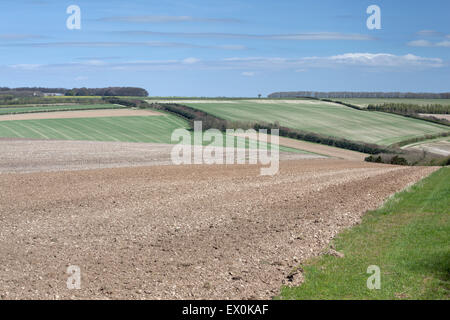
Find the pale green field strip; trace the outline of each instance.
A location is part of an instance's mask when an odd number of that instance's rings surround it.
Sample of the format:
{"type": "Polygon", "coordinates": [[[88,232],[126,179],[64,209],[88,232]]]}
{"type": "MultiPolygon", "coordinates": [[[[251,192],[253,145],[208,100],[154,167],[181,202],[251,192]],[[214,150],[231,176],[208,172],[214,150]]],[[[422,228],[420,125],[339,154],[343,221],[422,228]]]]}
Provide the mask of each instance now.
{"type": "Polygon", "coordinates": [[[50,119],[28,120],[0,121],[0,137],[65,140],[113,141],[130,142],[170,143],[170,138],[173,131],[178,128],[187,128],[187,123],[183,120],[174,116],[127,116],[125,117],[78,118],[68,119],[50,119]]]}
{"type": "Polygon", "coordinates": [[[423,99],[391,98],[330,98],[330,100],[343,102],[351,104],[358,106],[362,108],[366,108],[370,105],[381,105],[387,103],[396,103],[420,105],[422,106],[439,104],[440,105],[450,106],[450,99],[423,99]]]}
{"type": "Polygon", "coordinates": [[[361,111],[347,107],[330,103],[320,102],[315,104],[309,103],[282,103],[270,103],[246,102],[242,101],[238,103],[184,103],[189,106],[209,113],[223,119],[232,121],[267,122],[271,123],[278,121],[282,126],[325,135],[383,145],[390,145],[407,139],[419,137],[428,134],[433,134],[450,131],[448,127],[433,123],[386,113],[361,111]]]}
{"type": "MultiPolygon", "coordinates": [[[[124,107],[118,105],[108,104],[97,104],[95,105],[56,105],[40,106],[18,107],[9,106],[7,107],[0,107],[0,115],[12,114],[31,113],[45,112],[58,111],[66,111],[89,110],[112,109],[120,109],[124,107]]],[[[1,122],[1,116],[0,119],[1,122]]]]}
{"type": "MultiPolygon", "coordinates": [[[[101,141],[132,142],[157,143],[174,144],[178,141],[171,141],[171,137],[174,130],[181,128],[188,129],[188,124],[185,120],[172,115],[164,115],[162,116],[136,116],[114,117],[86,118],[52,119],[24,120],[0,121],[0,137],[7,138],[20,138],[62,140],[101,141]]],[[[313,153],[288,147],[279,146],[280,152],[290,152],[308,154],[313,154],[313,153]]],[[[253,147],[247,139],[244,144],[246,148],[253,147]]],[[[271,150],[271,144],[260,144],[265,147],[271,150]]],[[[216,140],[212,145],[220,145],[216,140]]],[[[236,141],[243,139],[232,137],[236,141]]],[[[209,145],[209,142],[204,142],[203,145],[209,145]]],[[[225,144],[225,136],[223,140],[225,144]]]]}

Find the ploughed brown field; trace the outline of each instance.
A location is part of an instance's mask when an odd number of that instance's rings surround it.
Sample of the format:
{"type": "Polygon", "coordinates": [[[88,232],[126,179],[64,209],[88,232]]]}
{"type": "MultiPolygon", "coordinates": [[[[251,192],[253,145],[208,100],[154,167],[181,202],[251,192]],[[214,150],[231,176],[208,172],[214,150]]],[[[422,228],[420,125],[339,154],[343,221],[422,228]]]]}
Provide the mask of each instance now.
{"type": "Polygon", "coordinates": [[[11,173],[0,173],[0,299],[34,298],[63,298],[204,299],[226,298],[233,299],[266,299],[278,294],[281,285],[301,282],[301,273],[288,278],[293,268],[306,259],[319,254],[338,232],[357,223],[366,210],[377,208],[389,196],[426,176],[436,169],[431,167],[402,167],[336,159],[298,159],[281,161],[279,174],[273,177],[259,176],[259,165],[209,165],[179,166],[163,165],[91,169],[70,167],[70,171],[23,173],[9,165],[11,173]],[[81,290],[67,290],[66,283],[69,276],[65,270],[70,264],[81,267],[81,290]]]}

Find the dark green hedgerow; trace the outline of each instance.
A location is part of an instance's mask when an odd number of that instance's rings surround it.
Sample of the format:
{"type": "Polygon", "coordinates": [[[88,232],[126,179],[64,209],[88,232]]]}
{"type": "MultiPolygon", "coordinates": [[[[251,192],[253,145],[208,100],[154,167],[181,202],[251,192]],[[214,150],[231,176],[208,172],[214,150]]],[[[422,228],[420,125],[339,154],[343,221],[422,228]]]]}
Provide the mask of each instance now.
{"type": "Polygon", "coordinates": [[[369,105],[367,109],[369,110],[378,111],[390,112],[404,114],[416,114],[420,113],[427,114],[450,114],[450,105],[433,104],[425,105],[420,105],[404,103],[386,103],[378,105],[369,105]]]}

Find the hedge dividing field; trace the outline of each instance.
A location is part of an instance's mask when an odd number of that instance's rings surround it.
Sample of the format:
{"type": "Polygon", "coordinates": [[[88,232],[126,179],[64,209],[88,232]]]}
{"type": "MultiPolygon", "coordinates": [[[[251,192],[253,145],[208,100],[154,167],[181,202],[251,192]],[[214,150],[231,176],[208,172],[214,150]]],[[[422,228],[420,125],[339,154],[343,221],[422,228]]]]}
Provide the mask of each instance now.
{"type": "Polygon", "coordinates": [[[277,122],[282,126],[325,135],[387,146],[404,140],[423,136],[427,134],[434,134],[450,131],[448,127],[420,120],[387,113],[361,111],[337,104],[318,101],[299,102],[291,101],[292,102],[258,100],[248,101],[236,101],[224,103],[182,103],[188,106],[206,112],[223,119],[231,121],[268,122],[272,123],[277,122]]]}

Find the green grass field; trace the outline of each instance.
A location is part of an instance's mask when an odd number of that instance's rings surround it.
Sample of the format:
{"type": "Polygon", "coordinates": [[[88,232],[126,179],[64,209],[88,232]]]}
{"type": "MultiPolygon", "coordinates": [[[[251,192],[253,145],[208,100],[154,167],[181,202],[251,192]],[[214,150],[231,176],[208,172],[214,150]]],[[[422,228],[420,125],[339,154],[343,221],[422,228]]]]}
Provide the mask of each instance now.
{"type": "MultiPolygon", "coordinates": [[[[0,121],[0,137],[63,140],[107,141],[158,143],[178,143],[170,141],[172,133],[175,129],[182,128],[189,128],[189,124],[185,120],[170,114],[166,114],[161,116],[136,116],[114,117],[88,118],[56,119],[23,120],[5,121],[0,121]]],[[[308,154],[313,154],[305,151],[287,147],[279,146],[279,150],[283,152],[290,152],[308,154]]],[[[247,148],[251,145],[247,139],[244,144],[247,148]]],[[[235,138],[235,141],[242,141],[242,138],[235,138]]],[[[267,148],[271,149],[271,144],[267,144],[267,148]]],[[[209,142],[204,142],[204,145],[209,145],[209,142]]],[[[215,142],[214,145],[220,145],[215,142]]]]}
{"type": "Polygon", "coordinates": [[[365,215],[361,224],[340,234],[334,242],[336,250],[344,254],[343,259],[327,255],[310,260],[303,265],[305,280],[302,286],[282,289],[280,299],[450,299],[450,168],[446,167],[439,170],[409,189],[394,196],[381,208],[365,215]],[[367,268],[372,265],[380,267],[381,289],[368,290],[366,283],[368,278],[367,268]]]}
{"type": "MultiPolygon", "coordinates": [[[[12,114],[29,113],[43,112],[62,111],[90,110],[99,109],[119,109],[124,107],[118,105],[108,104],[96,104],[94,105],[57,105],[35,106],[0,106],[0,115],[12,114]]],[[[1,116],[0,119],[1,122],[1,116]]]]}
{"type": "Polygon", "coordinates": [[[293,103],[285,103],[281,102],[273,103],[268,103],[264,101],[231,101],[227,103],[183,103],[189,106],[209,113],[221,118],[232,121],[247,121],[256,122],[260,121],[273,122],[277,121],[283,126],[321,134],[382,145],[390,145],[408,139],[422,136],[426,134],[433,134],[450,131],[448,127],[424,121],[386,113],[361,111],[347,107],[329,103],[312,101],[293,103]]]}
{"type": "Polygon", "coordinates": [[[178,128],[187,128],[187,122],[177,117],[170,115],[162,116],[138,116],[116,117],[88,118],[58,119],[22,120],[12,121],[0,121],[0,137],[9,137],[43,139],[72,140],[107,141],[138,142],[166,143],[170,143],[170,138],[173,131],[178,128]]]}
{"type": "Polygon", "coordinates": [[[362,108],[367,108],[369,104],[374,105],[379,105],[387,103],[395,103],[412,104],[424,106],[425,105],[430,105],[437,104],[441,105],[450,106],[450,99],[408,99],[394,98],[390,99],[384,98],[345,98],[347,99],[341,98],[331,98],[330,100],[343,102],[351,104],[356,105],[362,108]]]}

